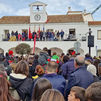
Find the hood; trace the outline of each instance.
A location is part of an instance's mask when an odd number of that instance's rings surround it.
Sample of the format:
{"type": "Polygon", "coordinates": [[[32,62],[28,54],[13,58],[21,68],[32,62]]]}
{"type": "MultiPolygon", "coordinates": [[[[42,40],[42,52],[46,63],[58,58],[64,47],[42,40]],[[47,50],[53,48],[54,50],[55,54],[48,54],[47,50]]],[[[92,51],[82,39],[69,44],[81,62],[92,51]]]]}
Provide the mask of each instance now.
{"type": "Polygon", "coordinates": [[[19,74],[11,73],[10,76],[10,82],[12,87],[15,88],[16,88],[22,84],[27,77],[25,75],[21,74],[19,74]]]}

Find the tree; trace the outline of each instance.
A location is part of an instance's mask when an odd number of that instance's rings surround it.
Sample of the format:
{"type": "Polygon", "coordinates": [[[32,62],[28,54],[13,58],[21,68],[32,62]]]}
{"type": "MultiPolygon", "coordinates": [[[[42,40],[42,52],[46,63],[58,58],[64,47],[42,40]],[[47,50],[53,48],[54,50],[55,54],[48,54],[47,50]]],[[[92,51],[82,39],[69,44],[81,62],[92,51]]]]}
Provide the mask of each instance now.
{"type": "Polygon", "coordinates": [[[25,43],[20,43],[22,44],[17,45],[15,49],[16,53],[19,54],[23,55],[24,54],[29,54],[31,50],[30,45],[29,45],[25,43]]]}

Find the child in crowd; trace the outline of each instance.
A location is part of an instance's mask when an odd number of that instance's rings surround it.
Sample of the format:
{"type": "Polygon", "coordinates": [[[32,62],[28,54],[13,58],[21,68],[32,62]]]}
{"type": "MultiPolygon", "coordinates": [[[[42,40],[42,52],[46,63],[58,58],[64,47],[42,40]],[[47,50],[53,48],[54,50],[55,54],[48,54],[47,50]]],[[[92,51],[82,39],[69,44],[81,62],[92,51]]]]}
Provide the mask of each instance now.
{"type": "Polygon", "coordinates": [[[33,89],[32,100],[30,101],[40,101],[40,99],[43,93],[48,89],[52,89],[52,85],[51,85],[50,81],[44,78],[41,78],[37,80],[33,89]]]}
{"type": "Polygon", "coordinates": [[[72,87],[69,95],[68,96],[68,101],[85,101],[85,89],[81,87],[75,86],[73,87],[72,87]]]}
{"type": "Polygon", "coordinates": [[[101,82],[96,82],[94,83],[93,83],[86,89],[85,93],[86,101],[101,101],[101,82]]]}
{"type": "Polygon", "coordinates": [[[65,101],[63,96],[58,90],[54,89],[47,89],[43,94],[40,100],[41,101],[65,101]]]}

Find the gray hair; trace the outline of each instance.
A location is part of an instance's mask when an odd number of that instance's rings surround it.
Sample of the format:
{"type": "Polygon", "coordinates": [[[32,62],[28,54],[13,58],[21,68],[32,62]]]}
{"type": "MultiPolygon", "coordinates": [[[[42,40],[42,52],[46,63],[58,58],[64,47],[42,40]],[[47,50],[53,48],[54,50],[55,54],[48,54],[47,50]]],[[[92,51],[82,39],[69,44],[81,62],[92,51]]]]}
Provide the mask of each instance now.
{"type": "Polygon", "coordinates": [[[76,64],[79,66],[83,66],[85,64],[85,60],[84,56],[78,55],[75,59],[76,64]]]}

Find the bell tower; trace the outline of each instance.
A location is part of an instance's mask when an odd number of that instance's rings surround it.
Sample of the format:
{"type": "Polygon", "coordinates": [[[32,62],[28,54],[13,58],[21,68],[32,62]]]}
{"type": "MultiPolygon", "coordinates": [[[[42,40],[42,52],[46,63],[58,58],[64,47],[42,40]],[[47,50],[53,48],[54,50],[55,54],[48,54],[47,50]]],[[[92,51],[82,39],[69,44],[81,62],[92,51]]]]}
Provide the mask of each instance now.
{"type": "Polygon", "coordinates": [[[48,5],[41,2],[37,1],[33,3],[32,3],[28,6],[30,6],[30,23],[45,23],[47,21],[47,17],[46,6],[48,5]]]}

